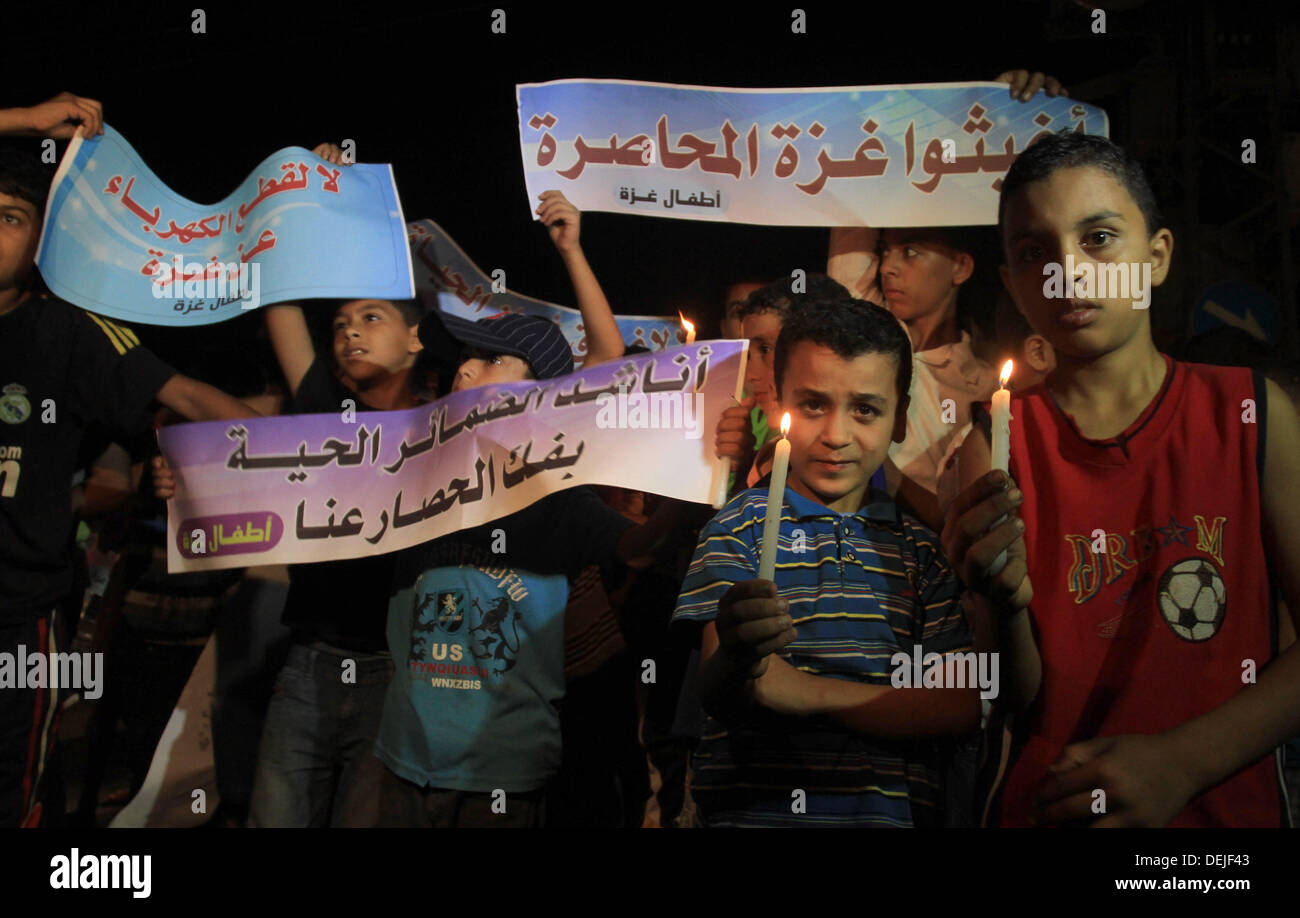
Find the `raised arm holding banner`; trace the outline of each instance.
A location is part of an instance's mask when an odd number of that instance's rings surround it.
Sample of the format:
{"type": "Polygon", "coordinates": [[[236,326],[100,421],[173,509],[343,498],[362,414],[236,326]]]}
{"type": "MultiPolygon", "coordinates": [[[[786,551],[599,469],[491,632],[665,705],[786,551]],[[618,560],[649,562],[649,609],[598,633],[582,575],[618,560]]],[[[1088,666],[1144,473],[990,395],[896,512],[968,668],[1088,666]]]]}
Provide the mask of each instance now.
{"type": "Polygon", "coordinates": [[[194,326],[229,320],[245,310],[272,303],[311,298],[411,299],[414,289],[404,219],[389,164],[333,165],[302,148],[288,147],[266,158],[234,192],[215,205],[201,206],[173,192],[148,167],[120,134],[106,124],[102,135],[89,139],[74,137],[62,159],[50,190],[37,264],[51,292],[70,303],[111,318],[154,325],[194,326]]]}

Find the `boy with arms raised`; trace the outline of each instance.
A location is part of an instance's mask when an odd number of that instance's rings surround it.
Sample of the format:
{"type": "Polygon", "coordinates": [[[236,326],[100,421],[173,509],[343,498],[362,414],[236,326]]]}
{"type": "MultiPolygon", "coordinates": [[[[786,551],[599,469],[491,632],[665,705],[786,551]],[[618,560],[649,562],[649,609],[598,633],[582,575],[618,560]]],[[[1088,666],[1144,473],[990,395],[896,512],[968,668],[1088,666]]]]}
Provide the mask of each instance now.
{"type": "MultiPolygon", "coordinates": [[[[293,631],[293,640],[269,707],[258,757],[249,821],[252,827],[369,826],[376,822],[381,770],[371,755],[393,666],[384,630],[395,557],[394,553],[331,562],[289,565],[291,584],[282,619],[293,631]],[[340,677],[345,660],[353,662],[355,682],[344,683],[340,677]]],[[[285,414],[340,413],[350,401],[358,412],[403,410],[424,402],[425,341],[441,366],[455,368],[463,354],[436,316],[426,317],[420,302],[361,299],[338,303],[333,314],[332,360],[317,356],[302,308],[296,304],[276,304],[266,308],[266,324],[291,395],[285,414]],[[428,321],[422,339],[421,320],[428,321]]],[[[588,361],[608,359],[609,340],[618,336],[613,315],[579,247],[579,214],[559,192],[547,192],[538,211],[572,275],[592,343],[588,361]]],[[[484,353],[462,363],[455,385],[517,357],[484,353]]],[[[325,142],[312,151],[332,163],[346,165],[340,147],[325,142]]],[[[175,489],[170,473],[160,469],[159,497],[170,497],[175,489]]],[[[473,327],[453,318],[448,323],[473,327]]]]}
{"type": "MultiPolygon", "coordinates": [[[[289,566],[290,585],[281,619],[292,632],[292,640],[268,707],[258,754],[248,818],[249,827],[367,826],[375,824],[378,774],[370,754],[392,668],[383,629],[387,585],[392,578],[392,554],[289,566]],[[354,665],[355,683],[341,679],[345,659],[354,665]]],[[[339,302],[334,309],[330,355],[318,355],[302,308],[296,304],[276,304],[265,307],[265,322],[290,394],[283,413],[298,414],[402,410],[422,403],[423,346],[416,331],[425,312],[418,302],[361,299],[339,302]]],[[[166,500],[175,494],[175,477],[160,457],[155,460],[155,493],[166,500]]],[[[333,163],[343,163],[340,148],[324,143],[312,151],[333,163]]]]}
{"type": "MultiPolygon", "coordinates": [[[[82,442],[91,426],[101,426],[123,443],[152,429],[150,406],[156,400],[191,420],[246,418],[257,413],[220,391],[180,374],[145,349],[131,329],[42,294],[34,260],[43,225],[43,210],[54,166],[43,163],[40,143],[0,137],[0,653],[16,660],[20,646],[31,656],[60,652],[54,614],[73,586],[72,538],[75,528],[69,492],[82,442]]],[[[59,707],[64,694],[46,678],[43,686],[0,685],[0,826],[37,825],[41,820],[42,774],[55,740],[59,707]]],[[[99,103],[65,94],[33,108],[0,110],[0,133],[44,134],[62,139],[79,130],[87,137],[102,129],[99,103]]]]}
{"type": "MultiPolygon", "coordinates": [[[[375,824],[378,774],[370,755],[392,667],[383,632],[384,586],[392,578],[392,553],[323,563],[289,565],[290,587],[281,619],[294,635],[269,706],[259,749],[249,815],[250,827],[366,826],[375,824]],[[345,683],[341,676],[345,659],[353,661],[356,681],[345,683]]],[[[266,324],[290,392],[285,414],[339,413],[352,401],[357,412],[402,410],[422,403],[423,347],[416,331],[425,312],[417,301],[362,299],[339,303],[332,319],[332,359],[316,355],[303,312],[297,305],[266,306],[266,324]]]]}
{"type": "Polygon", "coordinates": [[[969,635],[957,601],[957,584],[932,532],[900,512],[885,492],[869,488],[892,443],[903,437],[911,359],[910,343],[898,322],[880,307],[834,294],[808,298],[786,317],[776,346],[774,373],[782,407],[792,415],[789,477],[783,501],[774,583],[756,579],[768,492],[753,488],[734,497],[705,528],[678,600],[674,621],[703,624],[699,692],[710,717],[695,759],[694,794],[709,826],[816,825],[903,826],[943,824],[940,739],[972,733],[979,726],[980,704],[976,688],[894,688],[890,680],[895,652],[953,654],[969,650],[969,635]]]}
{"type": "Polygon", "coordinates": [[[1270,602],[1270,573],[1277,577],[1290,609],[1300,601],[1300,425],[1285,393],[1250,370],[1179,363],[1158,352],[1151,339],[1148,296],[1167,276],[1174,243],[1138,163],[1107,138],[1068,133],[1044,138],[1021,154],[1003,182],[999,219],[1006,257],[1002,280],[1031,325],[1051,343],[1057,366],[1042,385],[1012,396],[1009,476],[990,472],[988,433],[968,436],[958,457],[964,488],[949,512],[944,541],[963,580],[981,595],[975,626],[982,646],[1001,652],[1004,671],[1002,709],[1014,716],[1015,751],[988,803],[989,820],[1006,825],[1053,824],[1217,826],[1278,826],[1285,818],[1273,751],[1300,728],[1300,655],[1293,646],[1274,660],[1276,613],[1270,602]],[[1105,267],[1113,279],[1122,266],[1130,283],[1126,291],[1084,285],[1105,267]],[[1046,281],[1069,255],[1076,267],[1059,298],[1046,281]],[[998,571],[992,562],[1006,548],[1009,561],[998,571]]]}

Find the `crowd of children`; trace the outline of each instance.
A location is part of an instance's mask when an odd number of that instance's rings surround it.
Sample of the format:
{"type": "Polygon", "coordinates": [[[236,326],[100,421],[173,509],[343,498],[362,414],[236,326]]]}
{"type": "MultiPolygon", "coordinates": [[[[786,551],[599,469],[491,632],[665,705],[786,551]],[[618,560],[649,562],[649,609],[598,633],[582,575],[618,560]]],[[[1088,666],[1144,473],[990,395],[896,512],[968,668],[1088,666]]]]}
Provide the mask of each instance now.
{"type": "MultiPolygon", "coordinates": [[[[1300,419],[1287,392],[1257,369],[1182,362],[1156,350],[1148,311],[1130,297],[1050,296],[1042,284],[1046,264],[1140,265],[1158,287],[1169,273],[1175,245],[1137,160],[1108,138],[1065,133],[1043,137],[1016,158],[1001,187],[996,233],[1006,297],[995,310],[997,346],[1016,361],[1008,465],[993,468],[993,367],[958,302],[986,249],[973,229],[833,230],[826,274],[736,280],[719,305],[723,335],[749,339],[744,399],[722,412],[713,443],[735,472],[721,511],[616,488],[569,487],[495,521],[382,556],[293,565],[281,619],[291,636],[261,728],[250,800],[235,822],[252,826],[641,826],[654,770],[662,826],[1289,825],[1280,748],[1300,732],[1300,660],[1289,615],[1300,608],[1300,419]],[[761,578],[758,565],[781,414],[792,416],[773,576],[761,578]],[[481,692],[412,676],[431,660],[447,661],[481,692]],[[473,616],[471,627],[445,628],[445,615],[473,616]],[[658,663],[650,684],[639,678],[643,658],[658,663]]],[[[69,641],[75,582],[73,475],[115,442],[143,461],[159,404],[183,420],[362,410],[395,411],[475,387],[572,373],[572,348],[552,322],[516,314],[470,322],[409,301],[370,299],[265,306],[264,325],[284,384],[284,399],[238,397],[174,370],[144,348],[131,328],[66,304],[44,291],[34,261],[51,172],[30,140],[0,136],[0,562],[0,652],[54,652],[69,641]],[[310,325],[330,316],[330,350],[318,353],[310,325]],[[58,407],[55,423],[36,423],[47,400],[58,407]]],[[[50,776],[64,689],[0,686],[0,825],[49,825],[64,804],[50,776]]],[[[581,214],[558,192],[546,192],[536,210],[572,280],[587,338],[586,367],[629,352],[580,243],[581,214]]],[[[148,524],[185,483],[157,456],[139,490],[135,616],[162,595],[197,601],[207,628],[231,579],[163,574],[148,524]]],[[[99,103],[65,94],[33,108],[0,110],[0,135],[92,136],[103,129],[99,103]]],[[[1004,74],[1016,99],[1060,84],[1024,71],[1004,74]]],[[[322,143],[315,153],[343,165],[340,148],[322,143]]],[[[114,713],[142,691],[111,693],[114,713]]]]}

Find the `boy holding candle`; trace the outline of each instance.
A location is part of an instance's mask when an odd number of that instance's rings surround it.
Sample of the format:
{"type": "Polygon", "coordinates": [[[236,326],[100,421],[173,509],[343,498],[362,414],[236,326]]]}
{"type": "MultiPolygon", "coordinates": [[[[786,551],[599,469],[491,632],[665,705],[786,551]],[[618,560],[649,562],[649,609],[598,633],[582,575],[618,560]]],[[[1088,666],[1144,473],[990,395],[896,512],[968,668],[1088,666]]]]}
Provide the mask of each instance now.
{"type": "MultiPolygon", "coordinates": [[[[1014,369],[1006,386],[1013,391],[1027,390],[1042,382],[1055,367],[1055,358],[1050,342],[1032,329],[1004,291],[999,294],[996,309],[997,340],[999,351],[1014,362],[1014,369]]],[[[960,488],[956,457],[973,425],[968,421],[951,440],[940,464],[937,495],[940,509],[945,514],[955,499],[960,488]]],[[[994,362],[1000,366],[1004,363],[1000,358],[994,362]]]]}
{"type": "Polygon", "coordinates": [[[1277,610],[1271,602],[1269,573],[1276,575],[1293,616],[1300,599],[1300,467],[1300,424],[1285,392],[1253,371],[1176,362],[1155,350],[1145,301],[1168,272],[1174,239],[1160,224],[1154,198],[1137,162],[1106,138],[1072,134],[1046,137],[1024,152],[1006,175],[1000,206],[1005,285],[1032,326],[1049,340],[1058,363],[1044,384],[1012,397],[1009,474],[991,473],[987,437],[968,436],[959,459],[964,486],[945,525],[944,542],[962,579],[981,595],[975,622],[979,645],[1000,652],[1006,674],[1000,708],[1014,719],[1015,753],[993,783],[989,820],[1007,825],[1279,826],[1285,817],[1274,752],[1300,728],[1300,651],[1276,653],[1277,610]],[[1150,284],[1094,297],[1079,288],[1087,273],[1120,267],[1150,284]],[[1053,298],[1044,278],[1070,255],[1076,267],[1062,297],[1053,298]],[[995,557],[1005,549],[1010,561],[995,575],[995,557]]]}
{"type": "Polygon", "coordinates": [[[969,633],[957,602],[957,584],[932,532],[900,512],[888,495],[869,486],[893,442],[903,437],[911,362],[910,342],[899,323],[883,309],[839,293],[809,296],[786,316],[775,348],[774,377],[782,408],[790,412],[788,483],[781,498],[774,582],[757,578],[767,490],[753,489],[737,494],[704,529],[678,600],[674,621],[702,625],[700,693],[710,718],[695,759],[693,791],[709,826],[817,825],[902,826],[942,824],[943,739],[976,731],[981,710],[976,688],[896,688],[895,653],[957,654],[968,649],[969,633]]]}
{"type": "MultiPolygon", "coordinates": [[[[968,323],[960,321],[959,293],[972,279],[978,253],[984,252],[983,229],[944,227],[879,229],[867,227],[832,227],[827,272],[861,297],[885,306],[906,326],[914,347],[915,366],[905,440],[891,449],[887,467],[889,491],[935,529],[942,527],[944,505],[939,482],[951,451],[959,445],[971,420],[970,404],[988,400],[997,389],[997,369],[975,354],[968,323]]],[[[993,79],[1008,85],[1011,98],[1026,104],[1042,89],[1048,98],[1069,93],[1054,76],[1026,70],[1007,70],[993,79]]]]}

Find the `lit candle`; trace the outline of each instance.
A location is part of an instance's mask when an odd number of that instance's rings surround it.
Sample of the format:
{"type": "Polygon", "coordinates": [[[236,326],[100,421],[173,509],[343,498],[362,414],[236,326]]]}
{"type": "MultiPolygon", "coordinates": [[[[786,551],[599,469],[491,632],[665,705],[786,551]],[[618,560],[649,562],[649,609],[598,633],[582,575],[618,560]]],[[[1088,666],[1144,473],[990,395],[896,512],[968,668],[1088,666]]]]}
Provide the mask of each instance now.
{"type": "Polygon", "coordinates": [[[1013,362],[1008,359],[1002,368],[1000,376],[1000,387],[992,396],[992,469],[1007,472],[1009,468],[1009,448],[1010,392],[1006,387],[1013,370],[1013,362]]]}
{"type": "Polygon", "coordinates": [[[679,312],[679,319],[685,331],[686,339],[686,344],[692,344],[695,339],[695,326],[679,312]]]}
{"type": "MultiPolygon", "coordinates": [[[[1000,388],[993,394],[992,401],[991,434],[991,466],[993,470],[1009,471],[1009,456],[1010,392],[1006,387],[1013,370],[1013,362],[1008,359],[1002,368],[1000,376],[1000,388]]],[[[1007,561],[1007,554],[1004,549],[995,559],[989,573],[994,577],[1002,570],[1007,561]]],[[[1003,516],[994,525],[998,525],[1007,518],[1003,516]]]]}
{"type": "Polygon", "coordinates": [[[790,415],[787,411],[783,416],[781,423],[781,438],[776,444],[763,531],[759,570],[759,579],[773,581],[774,577],[781,514],[790,453],[790,444],[787,438],[791,421],[790,415]]]}

